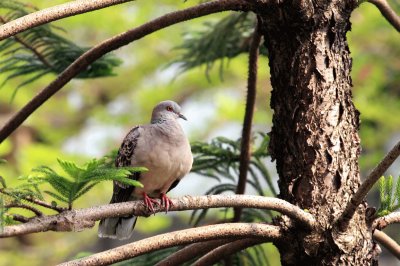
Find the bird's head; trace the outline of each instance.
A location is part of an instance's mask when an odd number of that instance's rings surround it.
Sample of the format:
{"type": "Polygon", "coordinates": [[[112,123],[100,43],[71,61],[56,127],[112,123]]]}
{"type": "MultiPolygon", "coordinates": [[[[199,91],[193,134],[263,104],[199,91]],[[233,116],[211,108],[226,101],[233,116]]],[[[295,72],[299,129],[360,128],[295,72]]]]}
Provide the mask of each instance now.
{"type": "Polygon", "coordinates": [[[181,109],[181,108],[176,102],[169,100],[165,101],[163,101],[156,105],[153,110],[152,115],[151,121],[152,123],[156,123],[162,121],[169,120],[173,119],[174,120],[181,118],[185,120],[187,120],[185,116],[180,113],[181,109]]]}

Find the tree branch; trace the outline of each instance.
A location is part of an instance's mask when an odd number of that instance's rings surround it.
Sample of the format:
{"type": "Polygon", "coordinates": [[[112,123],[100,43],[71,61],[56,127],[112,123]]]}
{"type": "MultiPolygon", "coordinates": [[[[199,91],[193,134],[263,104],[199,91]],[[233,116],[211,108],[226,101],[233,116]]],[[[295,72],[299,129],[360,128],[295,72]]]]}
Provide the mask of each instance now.
{"type": "Polygon", "coordinates": [[[134,41],[142,38],[156,31],[184,21],[214,13],[230,10],[240,10],[244,11],[250,9],[250,4],[244,0],[215,0],[217,1],[208,2],[192,7],[178,11],[172,12],[146,23],[138,27],[104,41],[83,54],[68,67],[52,82],[32,99],[20,110],[10,118],[0,130],[0,144],[17,128],[39,107],[73,78],[95,61],[107,53],[117,49],[134,41]]]}
{"type": "Polygon", "coordinates": [[[226,224],[211,225],[177,231],[159,235],[141,240],[103,252],[98,253],[84,258],[61,264],[62,266],[81,265],[102,265],[114,263],[138,256],[145,253],[174,246],[197,242],[224,238],[241,237],[249,237],[261,239],[265,241],[277,240],[277,239],[281,238],[281,232],[279,227],[277,226],[255,223],[228,223],[226,224]]]}
{"type": "Polygon", "coordinates": [[[374,239],[383,246],[398,259],[400,260],[400,246],[389,236],[383,232],[379,230],[375,230],[373,236],[374,239]]]}
{"type": "Polygon", "coordinates": [[[392,213],[391,213],[382,217],[377,218],[373,223],[373,228],[375,228],[381,230],[388,226],[389,225],[395,223],[400,223],[400,212],[394,212],[392,213]]]}
{"type": "MultiPolygon", "coordinates": [[[[256,97],[257,74],[258,62],[259,48],[261,41],[261,37],[262,37],[259,26],[259,19],[257,25],[254,31],[252,40],[249,51],[248,79],[248,83],[246,105],[245,113],[244,117],[242,134],[241,143],[241,151],[239,161],[240,159],[238,186],[237,184],[236,194],[244,194],[246,186],[248,169],[249,165],[250,157],[250,150],[251,132],[254,108],[256,97]]],[[[242,213],[242,208],[235,208],[233,221],[235,222],[239,221],[242,213]]]]}
{"type": "Polygon", "coordinates": [[[215,248],[225,244],[232,241],[232,239],[220,239],[196,243],[189,245],[182,249],[172,254],[166,258],[156,264],[155,266],[181,265],[186,262],[187,262],[212,250],[215,248]]]}
{"type": "Polygon", "coordinates": [[[202,266],[213,265],[220,261],[222,259],[247,248],[252,246],[266,242],[265,240],[258,239],[252,238],[248,238],[246,239],[242,239],[234,241],[235,242],[228,243],[213,250],[199,259],[192,265],[196,266],[202,266]]]}
{"type": "Polygon", "coordinates": [[[394,28],[399,32],[400,32],[400,18],[390,6],[386,0],[369,0],[367,1],[373,4],[379,9],[381,13],[394,28]]]}
{"type": "Polygon", "coordinates": [[[32,211],[36,216],[43,216],[43,213],[37,209],[32,206],[24,204],[16,203],[12,203],[4,206],[6,208],[20,208],[32,211]]]}
{"type": "Polygon", "coordinates": [[[373,186],[397,158],[400,154],[400,140],[392,149],[383,159],[372,171],[356,192],[348,203],[345,209],[341,215],[337,222],[341,228],[346,228],[350,219],[353,217],[355,211],[362,202],[367,194],[373,186]]]}
{"type": "MultiPolygon", "coordinates": [[[[80,231],[84,229],[93,227],[96,221],[104,218],[130,215],[141,216],[149,216],[148,211],[141,200],[134,201],[97,206],[85,209],[80,209],[68,211],[56,215],[41,217],[36,217],[32,219],[27,223],[19,225],[7,226],[0,235],[1,238],[47,231],[80,231]]],[[[267,197],[246,195],[211,195],[207,196],[187,196],[176,199],[172,199],[173,206],[171,206],[170,211],[178,211],[200,209],[210,208],[231,207],[260,208],[274,210],[286,215],[307,228],[312,229],[315,223],[315,221],[312,215],[302,210],[298,207],[280,199],[267,197]]],[[[157,206],[154,212],[165,212],[164,208],[157,206]]]]}
{"type": "Polygon", "coordinates": [[[62,4],[35,12],[19,18],[0,26],[0,41],[12,36],[16,34],[41,25],[57,20],[67,17],[92,11],[123,3],[128,2],[134,0],[76,0],[66,3],[62,4]]]}

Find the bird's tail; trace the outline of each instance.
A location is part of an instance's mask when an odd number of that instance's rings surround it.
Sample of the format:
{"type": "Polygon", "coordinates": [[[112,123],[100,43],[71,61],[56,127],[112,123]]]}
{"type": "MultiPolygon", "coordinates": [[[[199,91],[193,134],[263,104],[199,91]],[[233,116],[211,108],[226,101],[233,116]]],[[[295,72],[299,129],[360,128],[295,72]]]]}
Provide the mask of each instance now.
{"type": "Polygon", "coordinates": [[[108,218],[101,220],[99,225],[98,232],[98,236],[102,238],[111,238],[121,240],[128,239],[132,236],[136,222],[137,217],[135,216],[130,216],[128,217],[124,217],[108,218]]]}

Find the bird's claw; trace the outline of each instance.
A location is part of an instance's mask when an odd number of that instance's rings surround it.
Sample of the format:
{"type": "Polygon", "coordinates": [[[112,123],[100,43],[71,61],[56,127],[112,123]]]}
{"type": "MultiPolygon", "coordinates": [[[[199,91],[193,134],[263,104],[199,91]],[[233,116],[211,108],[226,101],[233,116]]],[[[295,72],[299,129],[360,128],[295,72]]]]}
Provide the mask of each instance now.
{"type": "Polygon", "coordinates": [[[173,202],[169,198],[165,193],[162,193],[161,196],[161,206],[164,206],[166,210],[166,214],[167,213],[170,207],[170,206],[174,206],[173,202]]]}
{"type": "Polygon", "coordinates": [[[150,212],[151,211],[154,215],[155,213],[154,208],[154,204],[156,205],[160,205],[160,203],[156,200],[151,198],[145,193],[143,193],[143,200],[144,204],[150,212]]]}

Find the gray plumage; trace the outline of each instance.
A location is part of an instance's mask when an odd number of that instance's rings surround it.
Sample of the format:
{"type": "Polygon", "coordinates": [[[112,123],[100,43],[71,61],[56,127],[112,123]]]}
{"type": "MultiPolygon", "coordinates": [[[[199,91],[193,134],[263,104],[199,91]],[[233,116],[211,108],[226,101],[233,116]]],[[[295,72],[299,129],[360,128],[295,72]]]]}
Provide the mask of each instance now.
{"type": "MultiPolygon", "coordinates": [[[[119,150],[115,163],[116,167],[129,166],[144,166],[150,170],[143,173],[134,173],[131,178],[139,181],[145,186],[142,188],[127,186],[114,181],[113,195],[110,203],[123,202],[143,198],[144,193],[151,197],[159,198],[177,185],[182,178],[190,171],[193,160],[189,142],[177,120],[180,118],[187,120],[180,112],[181,108],[178,104],[172,101],[163,101],[154,107],[150,124],[139,126],[132,128],[123,141],[119,150]]],[[[117,238],[121,240],[131,238],[136,221],[135,215],[130,217],[110,218],[104,219],[100,221],[98,232],[99,237],[117,238]]]]}

